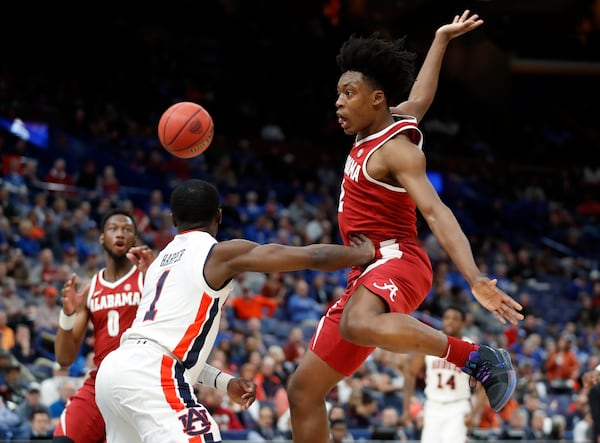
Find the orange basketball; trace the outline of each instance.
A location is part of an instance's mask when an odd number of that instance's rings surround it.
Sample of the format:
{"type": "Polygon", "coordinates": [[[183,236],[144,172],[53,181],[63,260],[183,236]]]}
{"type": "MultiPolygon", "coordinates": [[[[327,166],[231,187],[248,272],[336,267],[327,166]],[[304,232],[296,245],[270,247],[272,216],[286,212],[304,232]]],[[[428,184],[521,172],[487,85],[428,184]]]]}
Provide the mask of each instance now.
{"type": "Polygon", "coordinates": [[[194,102],[178,102],[169,107],[163,114],[160,119],[158,125],[158,133],[159,141],[166,150],[173,155],[180,158],[191,158],[199,155],[207,149],[212,141],[214,133],[214,126],[212,118],[205,108],[194,102]]]}

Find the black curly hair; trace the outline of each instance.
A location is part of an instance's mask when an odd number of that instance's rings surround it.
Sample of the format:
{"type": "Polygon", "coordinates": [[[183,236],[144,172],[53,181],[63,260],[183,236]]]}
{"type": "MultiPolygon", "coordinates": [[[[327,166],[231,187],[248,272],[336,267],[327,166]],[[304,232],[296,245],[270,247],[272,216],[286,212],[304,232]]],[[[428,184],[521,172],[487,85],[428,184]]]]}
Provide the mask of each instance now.
{"type": "Polygon", "coordinates": [[[388,104],[397,104],[404,100],[413,84],[414,80],[416,54],[405,49],[406,36],[392,41],[387,41],[381,38],[377,32],[367,37],[363,37],[353,34],[342,45],[336,59],[337,64],[342,72],[353,71],[360,72],[372,86],[383,91],[388,104]]]}
{"type": "Polygon", "coordinates": [[[189,179],[179,184],[172,193],[170,199],[170,205],[173,216],[176,218],[180,229],[190,229],[194,228],[207,227],[217,214],[220,208],[220,196],[215,186],[205,181],[197,179],[189,179]]]}

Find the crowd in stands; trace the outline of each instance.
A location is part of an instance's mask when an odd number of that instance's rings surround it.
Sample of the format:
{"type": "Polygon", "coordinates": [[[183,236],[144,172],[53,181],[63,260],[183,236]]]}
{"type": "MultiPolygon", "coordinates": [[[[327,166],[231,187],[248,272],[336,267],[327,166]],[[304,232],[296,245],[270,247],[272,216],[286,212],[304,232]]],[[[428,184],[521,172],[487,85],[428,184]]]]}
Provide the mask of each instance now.
{"type": "MultiPolygon", "coordinates": [[[[345,151],[350,142],[336,127],[332,96],[323,90],[336,88],[331,70],[299,71],[290,77],[282,76],[289,96],[284,100],[262,72],[279,71],[281,59],[268,55],[276,48],[260,24],[264,17],[246,16],[241,1],[237,13],[220,11],[230,34],[222,38],[216,20],[198,32],[199,51],[186,62],[161,59],[170,44],[175,56],[186,52],[170,34],[152,40],[146,53],[141,42],[149,35],[162,35],[154,22],[135,30],[114,18],[114,32],[103,32],[109,43],[121,44],[117,32],[125,26],[140,47],[112,58],[130,68],[138,62],[137,89],[123,86],[125,75],[115,65],[107,77],[115,76],[102,101],[77,80],[69,85],[60,72],[43,71],[57,85],[52,90],[32,65],[23,64],[24,71],[0,72],[0,117],[30,116],[51,125],[50,146],[38,147],[0,128],[0,439],[47,438],[68,398],[93,364],[91,334],[71,368],[59,368],[53,356],[53,340],[60,309],[60,287],[75,272],[81,287],[104,264],[98,224],[105,210],[119,206],[132,211],[139,230],[139,241],[159,251],[175,234],[168,207],[169,190],[180,180],[194,176],[216,183],[222,194],[223,221],[218,239],[242,237],[261,243],[303,244],[340,241],[337,229],[337,198],[345,151]],[[171,101],[183,98],[207,103],[215,118],[216,140],[204,155],[185,161],[171,157],[158,144],[154,123],[171,101]],[[249,48],[248,33],[262,35],[261,46],[249,48]],[[242,88],[233,76],[241,67],[249,78],[242,88]],[[217,55],[233,53],[233,62],[217,55]],[[233,83],[236,94],[225,95],[233,83]],[[261,64],[262,71],[247,68],[261,64]]],[[[436,327],[444,307],[459,304],[469,313],[466,334],[475,341],[509,349],[519,377],[514,397],[499,414],[487,407],[472,434],[473,439],[516,439],[526,431],[540,440],[587,441],[591,419],[582,374],[600,364],[600,163],[594,154],[599,144],[596,77],[544,74],[532,76],[498,68],[489,83],[477,83],[467,68],[458,72],[451,50],[449,64],[456,69],[441,78],[437,100],[422,124],[430,169],[441,173],[440,191],[470,239],[480,266],[524,306],[525,319],[516,327],[502,325],[477,305],[463,279],[422,222],[420,236],[435,269],[431,293],[415,315],[436,327]],[[504,76],[512,78],[511,91],[502,89],[504,76]],[[494,103],[503,94],[511,100],[494,103]]],[[[285,387],[305,349],[320,315],[342,295],[347,273],[303,272],[265,275],[250,273],[238,276],[227,306],[210,364],[258,382],[257,403],[243,412],[216,391],[198,386],[198,397],[211,410],[226,438],[243,436],[254,442],[290,439],[289,412],[285,387]]],[[[359,371],[339,384],[328,397],[333,442],[364,438],[418,440],[422,423],[423,379],[411,404],[412,423],[401,424],[404,356],[377,350],[359,371]]],[[[301,13],[305,27],[277,26],[290,63],[311,61],[329,67],[346,28],[334,29],[306,7],[301,13]]],[[[90,70],[99,83],[107,72],[90,70]]],[[[426,47],[431,36],[422,36],[420,47],[426,47]]],[[[92,61],[84,57],[81,65],[90,69],[92,61]]]]}
{"type": "MultiPolygon", "coordinates": [[[[600,363],[600,273],[598,269],[598,212],[579,210],[598,185],[581,174],[572,185],[582,192],[563,186],[557,196],[542,176],[512,175],[514,194],[495,192],[486,173],[476,180],[456,170],[444,174],[444,196],[457,213],[473,243],[480,266],[498,279],[498,285],[522,303],[526,317],[518,327],[502,326],[473,300],[467,285],[429,232],[420,233],[434,266],[434,283],[431,293],[416,315],[429,324],[439,325],[439,315],[447,305],[461,305],[468,313],[467,335],[475,341],[509,348],[519,375],[519,384],[512,401],[498,414],[488,407],[474,435],[499,438],[524,426],[537,430],[549,439],[571,438],[589,426],[590,417],[580,376],[600,363]]],[[[142,242],[160,250],[175,234],[170,218],[165,190],[151,187],[137,204],[118,185],[120,177],[109,171],[110,186],[104,188],[106,172],[90,174],[90,161],[71,166],[61,157],[47,164],[39,163],[34,149],[9,133],[1,135],[4,172],[0,188],[0,285],[0,323],[2,354],[6,359],[2,368],[0,429],[15,436],[25,435],[46,410],[48,430],[52,428],[62,406],[92,365],[92,342],[86,342],[76,363],[70,368],[58,368],[53,355],[53,338],[60,310],[59,290],[72,272],[78,275],[81,287],[102,264],[103,252],[98,242],[98,224],[104,210],[121,205],[133,212],[142,242]]],[[[198,387],[198,396],[210,407],[225,433],[239,431],[245,436],[287,439],[290,435],[286,383],[303,352],[321,314],[342,295],[347,273],[299,272],[279,274],[241,274],[235,281],[235,289],[228,302],[210,364],[255,380],[259,386],[256,406],[243,412],[215,392],[198,387]]],[[[289,183],[265,176],[247,178],[242,150],[237,154],[217,140],[207,161],[218,167],[197,172],[216,183],[223,192],[223,220],[219,238],[244,237],[261,243],[273,241],[288,244],[338,242],[335,197],[338,175],[335,165],[324,164],[289,183]],[[259,185],[267,181],[271,185],[268,191],[259,185]],[[253,179],[256,186],[239,185],[253,179]]],[[[411,424],[403,425],[391,417],[402,415],[403,356],[378,350],[358,372],[344,380],[329,396],[331,410],[341,410],[346,431],[358,438],[388,429],[389,420],[396,425],[395,438],[418,439],[422,391],[412,400],[411,424]]],[[[264,168],[290,177],[299,169],[282,158],[276,169],[264,168]]],[[[264,160],[256,153],[255,165],[264,160]]]]}

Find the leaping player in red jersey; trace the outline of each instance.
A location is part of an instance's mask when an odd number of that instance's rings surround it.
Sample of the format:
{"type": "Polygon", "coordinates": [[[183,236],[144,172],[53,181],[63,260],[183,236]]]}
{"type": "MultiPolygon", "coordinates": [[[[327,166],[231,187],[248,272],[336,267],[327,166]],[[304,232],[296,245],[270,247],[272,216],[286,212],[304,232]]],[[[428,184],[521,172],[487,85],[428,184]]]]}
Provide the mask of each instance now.
{"type": "Polygon", "coordinates": [[[352,36],[341,47],[337,60],[342,73],[338,82],[337,114],[339,123],[346,134],[356,136],[346,161],[339,199],[338,220],[344,244],[355,233],[365,233],[379,248],[379,259],[365,269],[351,269],[345,294],[322,318],[288,387],[294,443],[326,443],[329,438],[325,399],[330,390],[343,378],[352,374],[377,347],[397,353],[416,352],[444,358],[481,382],[494,409],[501,409],[515,389],[516,377],[507,351],[450,337],[411,316],[428,294],[432,284],[431,262],[417,239],[417,208],[437,239],[469,284],[475,298],[501,322],[515,324],[523,318],[520,305],[496,286],[496,281],[483,276],[476,264],[468,241],[451,210],[443,203],[427,177],[425,156],[422,150],[422,135],[417,125],[432,102],[444,52],[450,40],[480,26],[484,22],[467,10],[450,23],[439,28],[414,85],[412,74],[415,55],[405,50],[404,39],[385,41],[374,36],[367,38],[352,36]],[[408,100],[393,108],[409,90],[412,86],[408,100]]]}

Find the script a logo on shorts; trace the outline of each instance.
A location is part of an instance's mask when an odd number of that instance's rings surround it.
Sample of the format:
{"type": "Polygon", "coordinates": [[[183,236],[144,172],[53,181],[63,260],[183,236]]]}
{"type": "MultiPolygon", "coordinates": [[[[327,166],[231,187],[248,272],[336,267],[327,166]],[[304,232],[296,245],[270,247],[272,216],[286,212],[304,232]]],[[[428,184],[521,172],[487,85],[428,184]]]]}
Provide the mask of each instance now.
{"type": "Polygon", "coordinates": [[[373,283],[373,287],[383,290],[388,290],[389,292],[389,299],[393,302],[395,302],[395,299],[398,288],[391,279],[388,279],[389,283],[388,282],[381,284],[381,285],[377,283],[373,283]]]}

